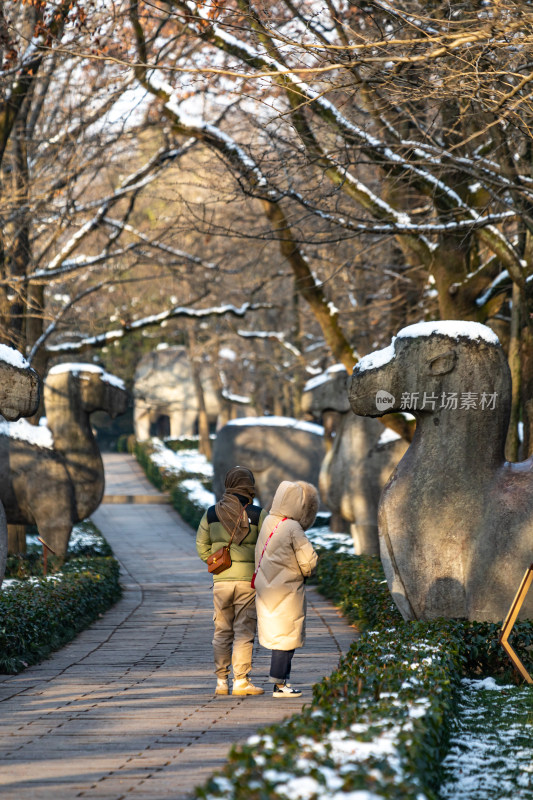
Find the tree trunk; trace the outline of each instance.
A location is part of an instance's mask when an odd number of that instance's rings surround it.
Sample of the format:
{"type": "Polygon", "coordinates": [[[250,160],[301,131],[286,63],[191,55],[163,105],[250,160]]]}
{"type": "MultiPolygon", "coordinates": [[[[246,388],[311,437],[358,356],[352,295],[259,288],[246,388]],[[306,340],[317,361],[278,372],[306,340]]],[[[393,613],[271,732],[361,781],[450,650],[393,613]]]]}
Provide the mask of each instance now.
{"type": "Polygon", "coordinates": [[[8,555],[13,555],[26,553],[26,525],[16,525],[8,524],[8,555]]]}
{"type": "Polygon", "coordinates": [[[520,440],[518,426],[520,414],[521,380],[520,324],[521,290],[517,285],[513,284],[511,316],[511,326],[508,358],[512,379],[511,412],[505,450],[505,456],[508,461],[516,462],[519,458],[519,452],[520,440]]]}
{"type": "Polygon", "coordinates": [[[210,462],[212,459],[212,451],[209,432],[209,423],[201,377],[199,364],[195,355],[196,345],[195,336],[191,329],[188,336],[188,350],[193,380],[198,407],[199,452],[205,456],[210,462]]]}
{"type": "Polygon", "coordinates": [[[533,353],[533,336],[529,327],[525,326],[522,332],[521,353],[522,362],[521,365],[521,387],[522,403],[523,425],[523,440],[521,457],[525,459],[533,455],[533,360],[530,355],[533,353]]]}

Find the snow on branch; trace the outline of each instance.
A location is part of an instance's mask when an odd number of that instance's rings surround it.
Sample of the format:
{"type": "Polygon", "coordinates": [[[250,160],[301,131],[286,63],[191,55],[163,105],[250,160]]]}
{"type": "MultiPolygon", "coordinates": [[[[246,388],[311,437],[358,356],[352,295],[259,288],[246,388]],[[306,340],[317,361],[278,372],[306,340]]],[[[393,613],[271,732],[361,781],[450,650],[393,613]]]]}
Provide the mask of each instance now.
{"type": "MultiPolygon", "coordinates": [[[[507,220],[516,216],[516,211],[510,210],[481,215],[476,220],[465,219],[439,223],[439,222],[420,223],[412,222],[408,214],[398,212],[390,206],[390,221],[385,222],[379,221],[355,222],[343,216],[322,210],[313,205],[297,192],[291,191],[284,194],[306,208],[310,213],[355,233],[390,234],[412,233],[419,234],[432,234],[465,230],[474,230],[486,225],[507,220]]],[[[387,204],[365,187],[369,201],[375,198],[379,201],[379,208],[387,213],[387,204]]],[[[359,187],[363,186],[359,181],[359,187]]]]}
{"type": "Polygon", "coordinates": [[[94,336],[84,338],[74,342],[68,342],[47,346],[47,352],[54,353],[76,352],[91,347],[100,347],[119,339],[131,332],[151,326],[160,324],[165,321],[176,317],[198,319],[228,314],[238,317],[244,317],[248,312],[273,307],[268,303],[250,303],[246,302],[239,307],[229,304],[202,309],[195,309],[181,306],[177,306],[158,314],[145,317],[130,323],[124,324],[121,328],[113,330],[94,336]]]}
{"type": "MultiPolygon", "coordinates": [[[[144,165],[139,169],[125,178],[121,183],[120,187],[107,197],[88,204],[82,208],[77,208],[77,212],[97,207],[96,213],[79,228],[64,244],[56,255],[49,263],[45,269],[39,272],[45,275],[49,275],[62,267],[64,263],[88,234],[100,226],[110,207],[116,204],[125,195],[140,191],[155,180],[159,175],[167,161],[175,159],[183,154],[190,145],[188,141],[183,147],[170,149],[164,147],[159,151],[144,165]]],[[[77,268],[76,260],[70,263],[70,268],[77,268]]]]}
{"type": "Polygon", "coordinates": [[[221,391],[222,397],[230,402],[242,405],[250,405],[252,402],[252,398],[248,396],[234,394],[229,390],[224,387],[221,391]]]}
{"type": "Polygon", "coordinates": [[[155,69],[145,70],[143,85],[153,94],[163,99],[165,109],[181,133],[191,136],[214,146],[233,163],[250,183],[253,188],[265,190],[269,199],[273,199],[273,191],[268,189],[268,181],[253,158],[228,134],[223,131],[217,126],[207,122],[190,117],[180,107],[173,88],[155,69]]]}
{"type": "Polygon", "coordinates": [[[66,259],[60,266],[55,269],[47,268],[43,269],[39,269],[25,276],[15,276],[6,280],[0,281],[0,286],[13,285],[17,283],[42,282],[60,276],[64,276],[75,271],[89,268],[105,262],[111,260],[120,258],[141,247],[141,242],[136,243],[131,243],[123,248],[112,250],[105,249],[95,256],[90,256],[86,254],[81,254],[71,259],[66,259]]]}
{"type": "Polygon", "coordinates": [[[176,258],[183,260],[210,270],[214,270],[218,269],[218,265],[212,262],[207,262],[200,258],[184,251],[174,248],[155,239],[150,239],[148,236],[132,226],[119,220],[106,216],[102,219],[106,224],[118,230],[122,230],[132,234],[151,248],[157,249],[176,258]]]}
{"type": "MultiPolygon", "coordinates": [[[[207,38],[215,46],[239,58],[264,76],[265,72],[275,74],[279,73],[286,87],[301,97],[302,104],[306,104],[325,121],[333,125],[347,142],[361,147],[374,158],[378,157],[399,170],[416,176],[429,192],[437,192],[446,199],[451,208],[460,209],[472,221],[477,222],[482,216],[465,202],[456,191],[426,168],[418,166],[394,150],[387,144],[346,118],[330,100],[317,92],[278,62],[266,55],[260,54],[246,43],[240,41],[226,31],[197,6],[188,0],[185,4],[196,19],[200,19],[209,25],[210,34],[202,33],[203,38],[207,38]]],[[[499,229],[491,225],[479,226],[480,236],[494,252],[498,252],[512,272],[513,279],[523,284],[523,273],[518,255],[512,245],[499,229]]]]}
{"type": "Polygon", "coordinates": [[[296,348],[292,343],[287,341],[283,332],[269,331],[251,331],[240,329],[237,332],[239,336],[245,338],[268,339],[277,341],[296,357],[301,357],[302,355],[301,351],[296,348]]]}

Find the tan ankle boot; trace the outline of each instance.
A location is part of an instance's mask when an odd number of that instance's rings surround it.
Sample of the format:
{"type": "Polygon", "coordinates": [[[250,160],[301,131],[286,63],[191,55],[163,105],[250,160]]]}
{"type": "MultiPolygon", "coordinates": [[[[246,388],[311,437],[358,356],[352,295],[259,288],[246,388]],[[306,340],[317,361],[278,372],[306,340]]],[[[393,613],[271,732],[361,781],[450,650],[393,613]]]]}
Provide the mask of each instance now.
{"type": "Polygon", "coordinates": [[[232,694],[237,696],[254,695],[260,695],[264,693],[264,689],[256,686],[251,683],[248,678],[234,680],[232,694]]]}

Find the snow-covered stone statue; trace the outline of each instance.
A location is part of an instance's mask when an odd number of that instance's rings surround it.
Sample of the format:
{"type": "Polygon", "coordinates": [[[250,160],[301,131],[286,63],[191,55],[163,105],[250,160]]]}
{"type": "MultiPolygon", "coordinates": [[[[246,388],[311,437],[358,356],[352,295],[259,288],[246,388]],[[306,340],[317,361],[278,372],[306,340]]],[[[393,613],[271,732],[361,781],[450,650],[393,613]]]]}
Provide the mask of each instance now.
{"type": "Polygon", "coordinates": [[[60,364],[52,368],[45,379],[44,398],[47,426],[33,426],[23,420],[16,423],[4,423],[0,428],[0,469],[5,477],[0,486],[0,496],[5,508],[8,522],[14,524],[36,524],[40,534],[59,556],[64,557],[73,525],[90,515],[100,504],[104,491],[104,469],[98,446],[90,426],[90,414],[97,410],[104,410],[114,417],[125,412],[128,404],[128,395],[121,380],[92,364],[60,364]]]}
{"type": "Polygon", "coordinates": [[[350,378],[344,366],[339,364],[332,367],[306,384],[302,397],[302,411],[311,415],[316,419],[323,419],[325,430],[331,429],[331,446],[327,451],[321,466],[319,477],[319,490],[322,501],[332,513],[332,527],[338,526],[343,530],[348,523],[356,554],[379,555],[377,512],[380,494],[392,471],[407,449],[407,443],[376,420],[355,415],[351,412],[349,400],[349,386],[350,378]]]}
{"type": "MultiPolygon", "coordinates": [[[[36,412],[39,404],[40,390],[40,381],[37,374],[18,351],[6,345],[0,345],[0,414],[7,420],[17,420],[21,417],[30,416],[36,412]]],[[[7,519],[2,505],[0,502],[0,586],[4,576],[7,556],[8,542],[7,519]]],[[[4,470],[0,478],[0,484],[4,484],[6,480],[6,471],[4,470]]]]}
{"type": "Polygon", "coordinates": [[[252,469],[256,482],[257,497],[263,507],[269,509],[276,490],[282,480],[302,480],[317,486],[320,465],[324,456],[323,427],[312,423],[281,416],[249,417],[232,420],[218,431],[213,449],[214,491],[217,498],[222,496],[224,489],[224,478],[228,470],[238,464],[252,469]]]}
{"type": "MultiPolygon", "coordinates": [[[[184,346],[173,346],[158,349],[144,355],[137,365],[134,381],[134,425],[136,438],[141,441],[148,439],[151,435],[176,437],[196,434],[199,415],[199,403],[192,369],[187,350],[184,346]]],[[[202,384],[207,415],[210,423],[215,425],[219,412],[219,402],[211,381],[207,378],[202,384]]]]}
{"type": "MultiPolygon", "coordinates": [[[[380,552],[389,587],[404,619],[430,619],[439,616],[498,621],[505,617],[527,567],[533,559],[533,459],[517,464],[505,462],[504,450],[510,410],[511,380],[507,360],[496,335],[488,327],[474,322],[445,321],[412,325],[400,331],[389,347],[366,356],[355,366],[349,399],[354,413],[374,417],[390,411],[408,410],[416,416],[417,425],[413,440],[383,491],[379,511],[380,552]]],[[[528,594],[520,616],[533,619],[533,593],[528,594]]]]}

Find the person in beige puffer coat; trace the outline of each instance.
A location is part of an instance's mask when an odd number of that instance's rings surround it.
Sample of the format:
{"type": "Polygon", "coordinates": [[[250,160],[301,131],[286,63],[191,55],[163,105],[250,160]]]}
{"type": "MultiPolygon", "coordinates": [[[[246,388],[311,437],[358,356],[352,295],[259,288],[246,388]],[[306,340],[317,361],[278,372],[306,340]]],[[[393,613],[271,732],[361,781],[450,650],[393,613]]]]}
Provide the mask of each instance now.
{"type": "Polygon", "coordinates": [[[255,581],[259,643],[272,651],[269,682],[274,683],[273,697],[294,697],[302,693],[288,684],[294,650],[303,646],[305,641],[306,600],[305,596],[304,579],[310,576],[316,568],[317,554],[304,532],[314,521],[318,508],[318,493],[315,487],[303,481],[294,482],[282,481],[275,494],[271,509],[260,530],[255,553],[256,572],[255,581]]]}

